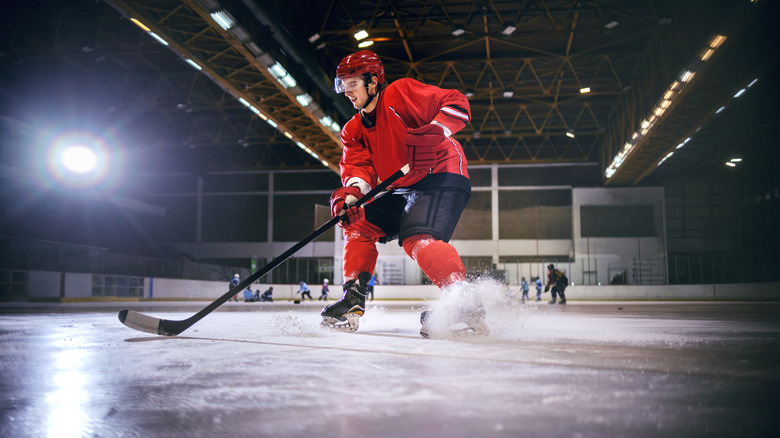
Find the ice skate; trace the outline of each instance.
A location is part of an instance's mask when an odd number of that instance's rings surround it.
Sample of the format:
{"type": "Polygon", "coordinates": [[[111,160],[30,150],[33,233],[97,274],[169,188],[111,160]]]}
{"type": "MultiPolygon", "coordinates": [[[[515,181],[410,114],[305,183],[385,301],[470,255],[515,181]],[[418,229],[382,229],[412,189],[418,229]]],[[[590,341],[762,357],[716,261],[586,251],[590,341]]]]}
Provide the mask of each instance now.
{"type": "Polygon", "coordinates": [[[422,312],[420,320],[421,324],[420,335],[426,338],[440,338],[461,337],[465,336],[474,337],[482,337],[490,335],[490,331],[485,321],[486,312],[479,296],[474,293],[470,293],[466,303],[459,306],[450,312],[444,309],[437,310],[436,312],[430,310],[422,312]],[[442,312],[445,314],[438,314],[442,312]]]}
{"type": "Polygon", "coordinates": [[[372,274],[363,271],[356,279],[351,280],[344,284],[344,293],[341,299],[336,302],[325,307],[321,313],[323,320],[320,325],[325,328],[330,328],[352,332],[357,331],[359,326],[359,318],[364,315],[367,286],[372,274]]]}

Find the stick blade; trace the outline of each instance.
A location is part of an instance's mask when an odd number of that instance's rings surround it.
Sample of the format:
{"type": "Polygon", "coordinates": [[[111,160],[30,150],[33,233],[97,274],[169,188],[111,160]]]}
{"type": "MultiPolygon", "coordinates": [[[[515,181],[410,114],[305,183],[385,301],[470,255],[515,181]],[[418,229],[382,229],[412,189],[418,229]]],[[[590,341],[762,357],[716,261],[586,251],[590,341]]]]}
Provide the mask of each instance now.
{"type": "Polygon", "coordinates": [[[174,321],[162,319],[150,316],[132,310],[124,309],[119,312],[118,317],[121,322],[128,327],[139,331],[166,336],[176,336],[191,326],[192,324],[189,320],[179,321],[174,321]]]}
{"type": "Polygon", "coordinates": [[[141,313],[126,309],[124,309],[119,312],[118,317],[121,322],[128,327],[139,331],[156,334],[160,334],[160,327],[161,319],[145,315],[141,313]]]}

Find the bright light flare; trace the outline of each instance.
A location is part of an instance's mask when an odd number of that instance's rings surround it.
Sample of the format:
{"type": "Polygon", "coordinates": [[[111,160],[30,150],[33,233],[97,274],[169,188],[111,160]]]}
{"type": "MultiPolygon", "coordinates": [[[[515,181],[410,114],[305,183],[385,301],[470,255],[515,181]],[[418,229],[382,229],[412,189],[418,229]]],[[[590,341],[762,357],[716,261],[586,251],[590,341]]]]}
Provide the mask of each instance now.
{"type": "Polygon", "coordinates": [[[49,187],[65,187],[104,190],[112,188],[120,177],[121,172],[117,164],[121,161],[121,155],[119,150],[111,150],[107,140],[93,133],[84,131],[69,131],[58,133],[42,140],[42,145],[46,151],[45,169],[41,169],[39,174],[40,182],[49,187]]]}
{"type": "Polygon", "coordinates": [[[92,171],[97,167],[97,154],[91,149],[82,145],[76,145],[66,148],[62,155],[62,161],[65,168],[75,173],[82,174],[92,171]]]}

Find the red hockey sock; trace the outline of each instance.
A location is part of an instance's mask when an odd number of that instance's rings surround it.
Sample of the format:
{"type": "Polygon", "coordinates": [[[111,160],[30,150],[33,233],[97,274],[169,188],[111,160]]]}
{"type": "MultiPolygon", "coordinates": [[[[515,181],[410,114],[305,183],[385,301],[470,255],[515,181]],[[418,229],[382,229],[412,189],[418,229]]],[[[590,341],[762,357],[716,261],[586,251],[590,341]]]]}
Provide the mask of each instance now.
{"type": "Polygon", "coordinates": [[[361,272],[374,272],[378,254],[376,247],[376,241],[385,234],[379,228],[364,220],[355,226],[351,226],[344,229],[345,246],[344,244],[343,279],[344,282],[357,278],[361,272]]]}
{"type": "Polygon", "coordinates": [[[454,247],[448,243],[436,239],[429,235],[419,235],[408,238],[404,240],[403,247],[406,252],[412,259],[416,260],[422,270],[434,284],[441,288],[445,287],[456,282],[465,280],[465,268],[458,253],[454,247]]]}

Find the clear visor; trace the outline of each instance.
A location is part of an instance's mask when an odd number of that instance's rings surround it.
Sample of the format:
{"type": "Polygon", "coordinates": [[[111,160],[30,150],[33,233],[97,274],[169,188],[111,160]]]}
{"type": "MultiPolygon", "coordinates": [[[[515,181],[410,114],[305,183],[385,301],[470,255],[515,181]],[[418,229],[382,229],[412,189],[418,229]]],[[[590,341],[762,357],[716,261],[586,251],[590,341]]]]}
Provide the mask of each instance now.
{"type": "Polygon", "coordinates": [[[334,82],[335,84],[335,91],[338,93],[342,93],[348,91],[352,91],[356,89],[364,86],[365,82],[362,78],[358,77],[354,77],[340,78],[336,77],[334,82]]]}

